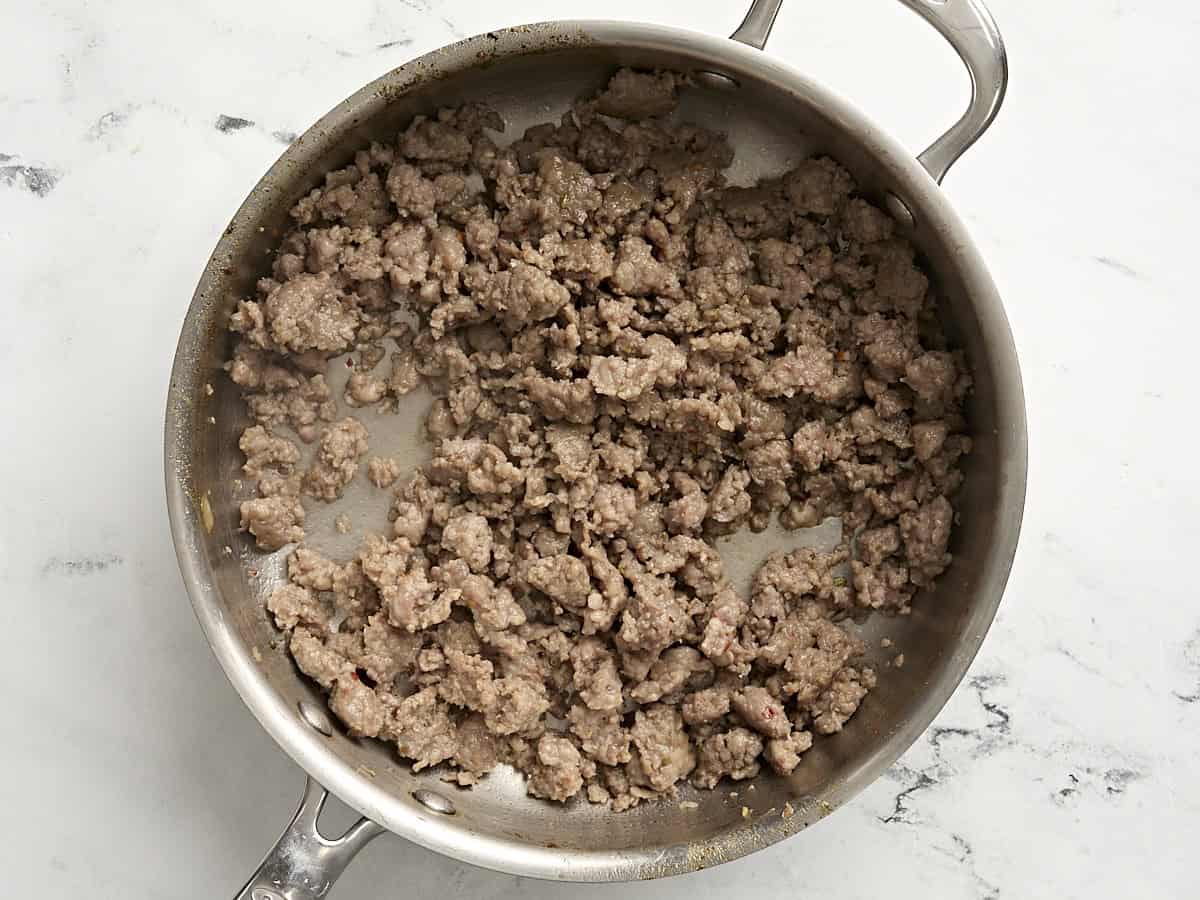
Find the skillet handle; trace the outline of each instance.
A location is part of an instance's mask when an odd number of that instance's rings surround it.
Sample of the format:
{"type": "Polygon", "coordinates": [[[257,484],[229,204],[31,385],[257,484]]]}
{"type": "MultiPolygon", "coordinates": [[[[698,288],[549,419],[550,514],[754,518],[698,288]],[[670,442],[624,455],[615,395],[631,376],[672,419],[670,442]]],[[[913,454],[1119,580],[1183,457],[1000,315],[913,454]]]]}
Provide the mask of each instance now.
{"type": "MultiPolygon", "coordinates": [[[[1008,81],[1007,56],[1003,41],[995,22],[981,0],[900,0],[908,7],[932,25],[953,47],[965,65],[971,81],[971,99],[966,111],[955,124],[919,155],[918,160],[939,185],[952,164],[984,133],[996,116],[1004,99],[1008,81]]],[[[744,20],[730,38],[762,50],[765,46],[783,0],[755,0],[744,20]]]]}
{"type": "Polygon", "coordinates": [[[326,897],[332,885],[359,851],[375,837],[384,832],[383,827],[365,818],[361,819],[339,838],[332,840],[325,838],[318,829],[317,820],[329,793],[320,785],[306,775],[304,794],[300,806],[292,820],[252,877],[236,896],[235,900],[315,900],[326,897]]]}

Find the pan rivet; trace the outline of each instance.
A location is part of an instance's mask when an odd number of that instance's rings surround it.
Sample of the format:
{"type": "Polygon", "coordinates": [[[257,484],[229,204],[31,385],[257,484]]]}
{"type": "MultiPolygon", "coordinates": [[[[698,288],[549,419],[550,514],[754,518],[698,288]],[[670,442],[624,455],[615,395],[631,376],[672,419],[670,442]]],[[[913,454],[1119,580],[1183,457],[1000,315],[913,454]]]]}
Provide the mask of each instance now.
{"type": "Polygon", "coordinates": [[[888,191],[884,196],[884,202],[888,211],[901,227],[905,229],[913,229],[915,225],[915,219],[908,205],[894,193],[888,191]]]}
{"type": "Polygon", "coordinates": [[[737,90],[741,85],[734,77],[710,70],[694,70],[693,78],[697,84],[701,84],[711,88],[728,91],[737,90]]]}
{"type": "Polygon", "coordinates": [[[452,801],[440,794],[426,789],[419,789],[412,793],[413,798],[430,810],[447,815],[453,815],[457,812],[452,801]]]}
{"type": "Polygon", "coordinates": [[[308,700],[301,700],[298,704],[298,709],[303,720],[313,729],[326,736],[332,736],[333,730],[330,720],[323,710],[308,700]]]}

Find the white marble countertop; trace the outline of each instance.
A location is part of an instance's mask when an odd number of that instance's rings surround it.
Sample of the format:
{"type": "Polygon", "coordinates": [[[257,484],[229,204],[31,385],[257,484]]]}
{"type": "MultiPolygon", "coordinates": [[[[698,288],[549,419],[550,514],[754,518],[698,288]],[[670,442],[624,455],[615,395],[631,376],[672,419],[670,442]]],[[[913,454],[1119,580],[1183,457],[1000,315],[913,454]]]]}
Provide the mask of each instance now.
{"type": "MultiPolygon", "coordinates": [[[[643,18],[725,35],[738,21],[740,3],[524,0],[505,5],[449,0],[299,0],[278,4],[62,0],[11,5],[0,31],[0,330],[3,514],[0,518],[0,619],[7,644],[0,665],[9,700],[0,752],[4,896],[138,900],[230,896],[276,836],[300,794],[300,773],[251,718],[221,674],[191,614],[170,547],[161,482],[161,431],[167,375],[181,318],[211,247],[237,205],[289,138],[358,86],[425,50],[496,26],[559,17],[643,18]]],[[[970,224],[1004,294],[1025,371],[1031,435],[1029,498],[1021,548],[1002,610],[968,678],[930,730],[883,779],[818,827],[748,859],[666,882],[623,887],[548,885],[469,868],[389,837],[374,842],[340,882],[335,896],[678,898],[744,890],[770,897],[1194,897],[1192,848],[1200,802],[1200,595],[1179,566],[1200,535],[1200,479],[1187,453],[1198,435],[1195,400],[1197,141],[1200,19],[1194,4],[993,0],[1012,55],[1013,85],[997,126],[952,172],[945,187],[970,224]]],[[[769,48],[854,99],[916,151],[956,115],[967,88],[951,52],[915,17],[887,1],[789,2],[769,48]]]]}

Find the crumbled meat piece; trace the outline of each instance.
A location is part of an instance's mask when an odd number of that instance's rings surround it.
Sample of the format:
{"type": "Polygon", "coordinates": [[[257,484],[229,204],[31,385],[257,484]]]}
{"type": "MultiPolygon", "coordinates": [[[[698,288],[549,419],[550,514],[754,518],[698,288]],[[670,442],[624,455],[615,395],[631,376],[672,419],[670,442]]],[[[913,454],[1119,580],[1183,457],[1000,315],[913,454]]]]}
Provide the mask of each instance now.
{"type": "Polygon", "coordinates": [[[908,363],[905,368],[904,382],[917,393],[920,398],[928,402],[938,402],[944,400],[953,390],[959,378],[958,369],[952,356],[948,353],[932,351],[925,353],[908,363]]]}
{"type": "Polygon", "coordinates": [[[677,88],[681,81],[680,77],[673,72],[665,71],[642,73],[627,69],[621,69],[613,77],[606,88],[594,101],[596,111],[605,115],[631,120],[637,120],[667,114],[675,107],[677,88]]]}
{"type": "Polygon", "coordinates": [[[621,293],[636,297],[641,297],[651,294],[666,296],[676,296],[680,293],[678,277],[673,269],[653,256],[651,245],[641,238],[631,236],[622,239],[617,253],[615,270],[610,280],[614,287],[621,293]]]}
{"type": "Polygon", "coordinates": [[[732,697],[732,707],[745,724],[769,738],[783,738],[789,734],[792,727],[782,703],[762,686],[748,686],[732,697]]]}
{"type": "MultiPolygon", "coordinates": [[[[239,298],[228,320],[233,347],[225,370],[242,391],[251,421],[238,442],[257,496],[240,504],[241,524],[266,551],[305,539],[303,496],[331,502],[343,496],[363,461],[378,504],[390,505],[388,535],[367,534],[356,556],[336,560],[300,545],[266,604],[301,671],[328,692],[330,707],[352,736],[388,740],[417,769],[441,764],[444,779],[469,787],[504,761],[526,775],[529,794],[562,803],[579,795],[618,811],[672,794],[683,779],[701,788],[754,776],[764,762],[779,775],[794,773],[815,737],[843,729],[876,682],[848,616],[907,613],[948,564],[961,458],[972,449],[963,404],[972,382],[963,357],[943,334],[934,289],[890,217],[858,194],[850,173],[828,157],[804,159],[786,174],[745,188],[725,186],[733,151],[725,137],[671,117],[685,75],[620,69],[598,95],[501,148],[499,116],[477,104],[415,117],[391,144],[373,143],[293,206],[293,223],[251,296],[239,298]],[[809,528],[837,517],[843,536],[834,550],[796,549],[763,560],[746,593],[731,585],[716,541],[742,528],[809,528]],[[424,385],[434,397],[418,428],[430,445],[427,463],[381,446],[345,408],[362,408],[371,423],[408,406],[400,398],[424,385]]],[[[346,533],[349,516],[327,516],[346,533]]]]}
{"type": "Polygon", "coordinates": [[[418,367],[414,349],[410,346],[402,346],[393,352],[391,358],[391,368],[387,382],[388,390],[397,397],[405,395],[416,389],[423,379],[418,367]]]}
{"type": "Polygon", "coordinates": [[[481,307],[495,314],[502,321],[514,327],[550,318],[570,300],[570,291],[537,267],[518,261],[508,270],[489,276],[482,289],[474,295],[481,307]]]}
{"type": "Polygon", "coordinates": [[[931,422],[917,424],[912,426],[911,433],[915,456],[922,462],[929,462],[942,448],[945,443],[948,433],[948,428],[945,422],[940,420],[931,422]]]}
{"type": "Polygon", "coordinates": [[[290,474],[300,457],[299,449],[290,441],[276,436],[259,424],[245,429],[239,441],[239,447],[246,456],[246,462],[243,466],[243,471],[251,478],[258,478],[268,470],[274,470],[284,475],[290,474]]]}
{"type": "Polygon", "coordinates": [[[626,648],[634,650],[660,651],[684,635],[691,624],[687,602],[684,596],[674,590],[668,577],[656,576],[627,560],[629,571],[625,573],[634,590],[621,617],[621,625],[616,638],[626,648]]]}
{"type": "Polygon", "coordinates": [[[474,713],[459,723],[456,733],[453,760],[459,770],[455,776],[456,783],[466,786],[476,783],[480,778],[495,767],[500,759],[496,739],[487,728],[483,716],[474,713]]]}
{"type": "Polygon", "coordinates": [[[305,547],[299,547],[288,559],[288,573],[290,581],[294,584],[317,591],[333,591],[342,569],[338,564],[317,552],[305,547]]]}
{"type": "Polygon", "coordinates": [[[621,717],[617,711],[592,709],[581,705],[573,705],[568,716],[571,732],[579,738],[582,751],[599,764],[611,766],[621,765],[630,761],[630,734],[621,725],[621,717]]]}
{"type": "Polygon", "coordinates": [[[765,759],[775,772],[781,775],[789,775],[799,763],[802,754],[812,746],[813,740],[811,733],[804,731],[794,731],[788,737],[768,740],[763,755],[765,759]]]}
{"type": "Polygon", "coordinates": [[[272,366],[264,362],[261,357],[244,356],[230,366],[231,378],[255,389],[244,394],[251,417],[264,426],[288,424],[305,443],[311,443],[319,435],[319,423],[331,422],[336,414],[336,405],[331,398],[331,393],[323,375],[317,374],[304,379],[284,370],[271,374],[272,366]]]}
{"type": "Polygon", "coordinates": [[[601,641],[595,638],[583,638],[571,651],[574,685],[579,695],[589,709],[600,711],[613,710],[622,705],[621,681],[614,659],[601,641]]]}
{"type": "Polygon", "coordinates": [[[492,557],[493,539],[491,526],[483,516],[468,513],[452,519],[443,527],[442,546],[455,554],[468,565],[473,572],[480,573],[486,571],[492,557]]]}
{"type": "Polygon", "coordinates": [[[289,583],[277,587],[268,598],[267,607],[274,617],[277,624],[281,629],[290,630],[300,625],[317,632],[323,631],[327,628],[331,613],[327,604],[323,603],[311,589],[294,584],[289,583]]]}
{"type": "Polygon", "coordinates": [[[692,783],[698,787],[712,789],[722,778],[727,776],[734,780],[742,780],[756,776],[760,767],[758,759],[763,750],[763,740],[753,732],[741,727],[736,727],[726,731],[709,736],[701,742],[698,755],[698,762],[691,778],[692,783]]]}
{"type": "Polygon", "coordinates": [[[726,589],[719,592],[710,605],[709,619],[704,628],[699,648],[703,654],[719,666],[730,667],[736,664],[739,631],[749,607],[736,592],[726,589]]]}
{"type": "Polygon", "coordinates": [[[350,347],[355,338],[361,317],[352,301],[338,289],[327,274],[305,274],[297,276],[275,287],[267,297],[265,303],[266,318],[272,340],[281,347],[297,353],[312,350],[340,352],[350,347]]]}
{"type": "Polygon", "coordinates": [[[624,359],[617,357],[592,357],[589,368],[588,377],[596,393],[600,395],[615,397],[622,400],[635,400],[654,386],[658,378],[658,366],[654,359],[624,359]]]}
{"type": "Polygon", "coordinates": [[[851,563],[852,577],[856,604],[861,607],[892,610],[903,613],[909,610],[908,602],[915,588],[910,584],[908,567],[898,566],[887,563],[877,567],[872,567],[856,560],[851,563]]]}
{"type": "Polygon", "coordinates": [[[531,566],[527,577],[530,584],[553,600],[568,607],[578,608],[587,601],[590,590],[590,579],[587,567],[581,559],[564,554],[538,559],[531,566]]]}
{"type": "Polygon", "coordinates": [[[374,690],[363,683],[354,671],[337,678],[332,689],[329,702],[330,708],[347,727],[353,737],[376,737],[384,726],[387,713],[383,703],[374,690]]]}
{"type": "Polygon", "coordinates": [[[321,639],[303,627],[296,627],[292,632],[289,644],[289,649],[300,670],[326,689],[331,688],[338,677],[349,674],[354,668],[347,659],[325,645],[321,639]]]}
{"type": "Polygon", "coordinates": [[[358,470],[359,459],[368,451],[368,431],[358,420],[348,417],[327,427],[322,435],[314,463],[305,474],[302,483],[304,492],[310,496],[328,501],[337,499],[358,470]]]}
{"type": "Polygon", "coordinates": [[[674,532],[689,532],[698,529],[708,516],[709,508],[708,501],[703,492],[698,487],[686,492],[667,506],[664,517],[667,525],[674,532]]]}
{"type": "Polygon", "coordinates": [[[348,379],[345,391],[345,399],[348,405],[355,407],[369,406],[379,402],[388,394],[388,382],[369,373],[354,372],[348,379]]]}
{"type": "Polygon", "coordinates": [[[443,645],[442,656],[445,662],[445,671],[437,685],[441,697],[452,706],[462,707],[481,712],[493,708],[497,702],[493,677],[494,667],[491,662],[479,656],[443,645]]]}
{"type": "Polygon", "coordinates": [[[637,781],[658,792],[667,791],[691,772],[696,765],[696,754],[685,730],[683,721],[677,710],[661,704],[654,704],[637,711],[631,733],[631,738],[636,749],[637,781]]]}
{"type": "Polygon", "coordinates": [[[455,438],[443,442],[428,469],[431,480],[439,484],[464,485],[471,494],[508,494],[522,481],[521,472],[510,463],[501,449],[478,438],[464,439],[455,438]]]}
{"type": "Polygon", "coordinates": [[[406,673],[415,663],[423,637],[392,627],[388,621],[385,613],[378,613],[368,617],[363,633],[364,654],[360,662],[370,677],[380,683],[391,682],[399,675],[406,673]]]}
{"type": "Polygon", "coordinates": [[[240,523],[242,528],[255,536],[257,546],[263,550],[274,551],[289,543],[302,541],[305,536],[303,528],[305,513],[300,501],[293,497],[280,495],[253,499],[242,502],[240,506],[240,523]]]}
{"type": "Polygon", "coordinates": [[[607,537],[621,532],[633,523],[637,512],[637,500],[635,492],[630,488],[617,484],[606,483],[598,485],[592,499],[593,527],[596,532],[607,537]]]}
{"type": "Polygon", "coordinates": [[[900,546],[900,535],[898,529],[894,526],[884,526],[868,530],[859,535],[856,542],[860,558],[869,566],[873,567],[877,566],[887,557],[899,550],[900,546]]]}
{"type": "Polygon", "coordinates": [[[445,591],[439,592],[438,586],[429,579],[427,571],[414,556],[407,540],[401,537],[390,543],[376,537],[368,539],[368,545],[359,555],[363,573],[377,588],[391,626],[412,632],[419,631],[444,621],[450,614],[453,596],[445,591]]]}
{"type": "Polygon", "coordinates": [[[439,697],[436,688],[426,688],[399,701],[392,710],[390,718],[384,725],[383,736],[395,743],[399,754],[413,760],[413,771],[433,766],[453,757],[457,749],[457,732],[446,705],[439,697]]]}
{"type": "Polygon", "coordinates": [[[909,565],[928,580],[941,573],[949,562],[949,555],[946,551],[954,518],[954,509],[944,496],[938,496],[914,511],[904,513],[899,517],[900,533],[909,565]]]}
{"type": "Polygon", "coordinates": [[[505,735],[523,732],[534,727],[549,707],[549,702],[543,686],[518,677],[503,677],[495,682],[496,706],[485,714],[486,725],[494,734],[505,735]]]}
{"type": "Polygon", "coordinates": [[[400,464],[394,458],[382,457],[373,457],[368,460],[368,478],[376,487],[383,488],[391,486],[399,477],[401,469],[400,464]]]}
{"type": "Polygon", "coordinates": [[[834,161],[825,156],[804,161],[791,172],[784,176],[783,183],[785,193],[797,212],[828,216],[837,211],[853,189],[853,181],[849,173],[834,161]]]}
{"type": "Polygon", "coordinates": [[[708,501],[709,506],[708,517],[712,520],[726,525],[737,522],[749,513],[752,501],[745,489],[749,485],[750,477],[746,471],[739,468],[728,468],[708,501]]]}
{"type": "Polygon", "coordinates": [[[582,757],[575,746],[569,739],[545,733],[537,743],[536,762],[531,768],[528,784],[528,791],[532,796],[561,801],[570,799],[583,787],[582,766],[582,757]]]}
{"type": "Polygon", "coordinates": [[[565,278],[577,280],[585,283],[593,290],[614,273],[614,258],[612,252],[599,240],[570,239],[563,243],[561,255],[555,260],[555,267],[565,278]]]}
{"type": "Polygon", "coordinates": [[[697,691],[685,697],[681,706],[681,712],[685,722],[691,725],[699,725],[717,721],[729,713],[733,694],[727,686],[715,686],[697,691]]]}
{"type": "Polygon", "coordinates": [[[651,666],[646,679],[633,687],[630,693],[631,698],[639,703],[648,703],[660,700],[667,702],[674,700],[683,690],[698,688],[711,681],[714,673],[714,666],[695,647],[681,646],[666,650],[651,666]]]}
{"type": "Polygon", "coordinates": [[[477,623],[486,628],[498,631],[523,624],[526,620],[525,613],[515,601],[508,588],[499,588],[486,576],[470,573],[464,561],[455,558],[433,571],[447,587],[443,596],[451,595],[460,603],[470,609],[477,623]]]}
{"type": "Polygon", "coordinates": [[[590,422],[596,417],[596,407],[594,391],[589,381],[585,379],[559,380],[537,375],[526,376],[524,386],[532,400],[536,403],[547,420],[554,422],[564,420],[571,423],[582,424],[590,422]]]}
{"type": "Polygon", "coordinates": [[[872,669],[857,669],[847,667],[839,671],[828,688],[819,697],[809,711],[813,718],[813,729],[819,734],[831,734],[840,731],[846,722],[857,710],[870,688],[874,686],[876,679],[872,669]]]}

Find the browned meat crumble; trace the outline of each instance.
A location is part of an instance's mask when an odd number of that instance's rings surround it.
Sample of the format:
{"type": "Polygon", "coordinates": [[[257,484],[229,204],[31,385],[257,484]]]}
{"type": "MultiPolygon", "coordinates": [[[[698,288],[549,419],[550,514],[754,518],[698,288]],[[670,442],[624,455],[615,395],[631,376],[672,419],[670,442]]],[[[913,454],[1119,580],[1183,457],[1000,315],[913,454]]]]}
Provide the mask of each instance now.
{"type": "Polygon", "coordinates": [[[668,120],[683,78],[621,70],[604,92],[501,149],[490,135],[503,124],[485,107],[465,106],[415,120],[392,145],[372,144],[295,206],[294,223],[255,299],[241,302],[229,325],[239,338],[228,368],[254,420],[239,442],[260,496],[242,503],[241,524],[265,551],[304,541],[305,503],[334,501],[359,473],[391,498],[391,534],[369,536],[356,557],[336,562],[300,544],[289,559],[289,580],[268,602],[300,669],[329,692],[329,705],[353,735],[389,741],[417,769],[444,764],[446,777],[468,786],[502,762],[526,773],[529,793],[560,802],[579,795],[620,809],[673,792],[684,779],[701,788],[756,775],[763,764],[789,774],[818,736],[840,731],[875,682],[861,642],[838,622],[869,609],[905,614],[914,594],[946,568],[959,458],[971,449],[960,407],[970,382],[960,355],[947,349],[925,277],[888,217],[856,194],[852,177],[831,158],[808,158],[782,177],[742,189],[723,182],[733,154],[722,135],[668,120]],[[767,558],[746,597],[731,587],[713,540],[743,528],[763,530],[774,517],[790,529],[841,517],[845,539],[832,553],[805,549],[767,558]],[[353,409],[389,405],[424,382],[436,397],[424,422],[433,458],[418,468],[374,446],[353,409]],[[353,352],[342,413],[326,378],[331,359],[353,352]]]}

